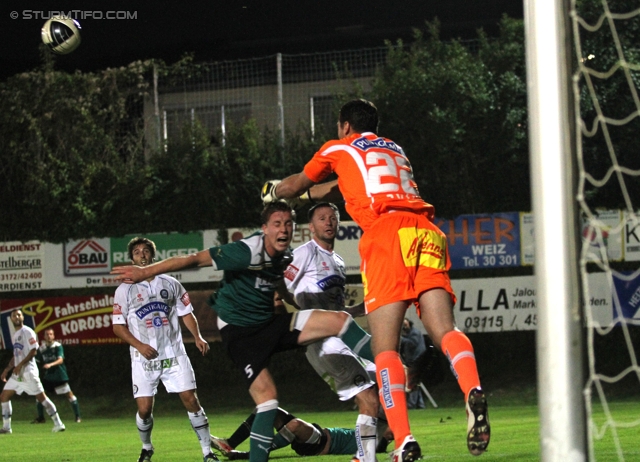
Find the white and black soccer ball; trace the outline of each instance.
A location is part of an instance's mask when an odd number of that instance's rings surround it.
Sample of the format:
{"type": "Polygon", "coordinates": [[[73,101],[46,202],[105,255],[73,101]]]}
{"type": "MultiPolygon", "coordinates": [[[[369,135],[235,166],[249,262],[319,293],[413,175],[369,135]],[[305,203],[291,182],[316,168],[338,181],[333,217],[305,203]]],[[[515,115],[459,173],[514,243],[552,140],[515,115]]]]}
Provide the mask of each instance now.
{"type": "Polygon", "coordinates": [[[76,20],[65,17],[51,17],[44,25],[41,31],[41,37],[43,42],[48,46],[50,50],[57,54],[67,54],[75,50],[81,44],[80,29],[80,25],[76,20]]]}

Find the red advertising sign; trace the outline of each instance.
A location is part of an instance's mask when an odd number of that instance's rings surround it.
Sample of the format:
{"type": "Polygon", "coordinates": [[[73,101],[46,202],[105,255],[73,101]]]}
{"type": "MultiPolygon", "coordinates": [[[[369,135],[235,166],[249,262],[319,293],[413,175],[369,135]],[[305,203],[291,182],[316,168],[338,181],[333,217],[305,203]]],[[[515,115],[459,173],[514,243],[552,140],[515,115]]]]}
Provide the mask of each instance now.
{"type": "Polygon", "coordinates": [[[21,308],[24,315],[26,325],[32,326],[36,333],[42,338],[41,332],[48,328],[54,329],[56,339],[64,345],[86,345],[124,343],[112,333],[112,325],[113,295],[105,295],[56,297],[46,297],[27,299],[18,299],[0,300],[0,314],[2,341],[5,346],[10,346],[12,342],[13,326],[9,318],[11,311],[17,308],[21,308]]]}

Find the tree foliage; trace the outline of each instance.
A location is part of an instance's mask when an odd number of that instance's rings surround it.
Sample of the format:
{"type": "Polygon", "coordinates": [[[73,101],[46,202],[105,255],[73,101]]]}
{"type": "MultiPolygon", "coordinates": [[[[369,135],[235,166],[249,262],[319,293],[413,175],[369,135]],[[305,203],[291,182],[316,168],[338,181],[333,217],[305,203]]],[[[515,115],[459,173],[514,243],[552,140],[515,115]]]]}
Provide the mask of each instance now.
{"type": "Polygon", "coordinates": [[[0,193],[2,197],[0,240],[37,238],[54,241],[77,236],[80,230],[89,235],[103,235],[113,219],[115,196],[123,192],[122,186],[132,171],[140,166],[142,118],[134,114],[147,87],[144,76],[147,64],[134,63],[123,69],[110,69],[98,74],[67,73],[57,72],[48,65],[35,71],[19,74],[0,84],[0,124],[2,131],[0,142],[0,193]]]}
{"type": "MultiPolygon", "coordinates": [[[[149,97],[152,69],[178,81],[202,70],[188,57],[173,65],[150,61],[95,73],[65,73],[56,71],[50,61],[34,71],[14,76],[0,84],[0,195],[0,241],[37,239],[58,243],[73,239],[150,232],[181,231],[257,225],[261,207],[258,192],[266,179],[283,177],[299,170],[326,138],[310,136],[306,129],[288,127],[283,148],[278,134],[251,121],[241,126],[228,126],[223,143],[221,134],[212,136],[196,123],[186,126],[181,138],[145,159],[146,146],[143,112],[144,99],[149,97]]],[[[428,25],[426,33],[416,32],[415,41],[407,47],[400,43],[388,45],[388,60],[374,80],[371,97],[382,113],[380,133],[397,141],[410,156],[423,197],[436,205],[439,217],[470,213],[529,209],[529,181],[526,130],[526,108],[522,22],[503,19],[501,37],[491,41],[480,32],[479,47],[473,52],[459,42],[445,43],[438,38],[438,24],[428,25]]],[[[336,95],[342,101],[348,95],[336,95]]]]}
{"type": "Polygon", "coordinates": [[[388,62],[377,76],[371,96],[381,112],[380,133],[399,143],[410,158],[422,197],[434,204],[438,215],[451,217],[463,213],[479,213],[518,210],[529,210],[530,199],[526,118],[526,86],[525,81],[523,29],[521,21],[504,18],[501,23],[501,36],[491,41],[480,31],[479,49],[475,53],[459,42],[443,42],[439,37],[438,23],[427,24],[427,34],[416,30],[414,43],[405,48],[402,43],[388,44],[388,62]]]}
{"type": "MultiPolygon", "coordinates": [[[[592,27],[601,22],[601,27],[591,30],[579,26],[580,48],[576,49],[575,65],[579,72],[580,117],[583,125],[579,127],[583,145],[583,166],[586,173],[598,181],[605,179],[608,174],[614,173],[604,185],[586,184],[585,197],[591,207],[626,208],[623,187],[631,199],[640,197],[640,157],[637,153],[637,134],[640,129],[640,104],[638,97],[640,82],[640,47],[640,17],[636,15],[613,21],[604,20],[605,3],[594,0],[582,0],[577,3],[577,9],[581,18],[592,27]],[[620,166],[636,171],[635,175],[631,175],[620,166]],[[617,122],[613,123],[604,122],[603,117],[617,122]]],[[[637,3],[629,0],[617,0],[606,5],[613,13],[628,13],[637,9],[637,3]]]]}

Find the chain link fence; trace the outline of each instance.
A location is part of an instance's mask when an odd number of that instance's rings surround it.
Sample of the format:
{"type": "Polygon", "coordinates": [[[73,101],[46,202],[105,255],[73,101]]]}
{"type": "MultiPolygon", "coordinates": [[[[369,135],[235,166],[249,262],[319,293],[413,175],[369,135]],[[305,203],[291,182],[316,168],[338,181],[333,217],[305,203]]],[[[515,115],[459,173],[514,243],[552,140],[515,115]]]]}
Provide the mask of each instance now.
{"type": "Polygon", "coordinates": [[[178,139],[186,124],[199,123],[216,143],[224,144],[225,132],[230,124],[240,125],[253,118],[259,126],[278,131],[283,142],[285,130],[307,129],[312,135],[320,129],[331,128],[336,120],[336,94],[356,91],[367,92],[371,86],[371,80],[377,69],[385,63],[387,47],[376,48],[295,55],[278,54],[260,58],[199,64],[185,71],[182,76],[160,77],[154,75],[154,89],[153,98],[145,104],[145,120],[156,121],[148,125],[147,139],[154,141],[155,147],[165,148],[174,140],[178,139]]]}

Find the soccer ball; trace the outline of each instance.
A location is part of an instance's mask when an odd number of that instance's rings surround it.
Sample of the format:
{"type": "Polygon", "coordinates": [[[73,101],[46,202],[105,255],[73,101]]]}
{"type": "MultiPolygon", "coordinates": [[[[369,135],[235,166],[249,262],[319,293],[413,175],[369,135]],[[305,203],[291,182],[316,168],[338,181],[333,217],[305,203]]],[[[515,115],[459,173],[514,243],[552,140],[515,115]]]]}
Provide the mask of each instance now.
{"type": "Polygon", "coordinates": [[[51,17],[44,25],[41,31],[41,37],[43,42],[56,54],[67,54],[75,50],[81,44],[80,30],[80,24],[74,19],[63,17],[51,17]]]}

